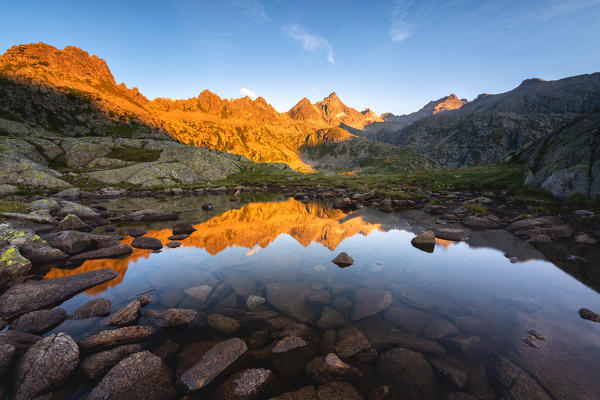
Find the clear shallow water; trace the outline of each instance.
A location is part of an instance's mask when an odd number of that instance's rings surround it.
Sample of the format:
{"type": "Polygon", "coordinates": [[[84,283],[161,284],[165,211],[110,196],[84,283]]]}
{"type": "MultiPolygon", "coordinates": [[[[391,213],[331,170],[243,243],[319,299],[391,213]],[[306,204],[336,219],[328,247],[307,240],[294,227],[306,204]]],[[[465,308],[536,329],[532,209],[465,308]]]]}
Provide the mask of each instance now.
{"type": "MultiPolygon", "coordinates": [[[[581,319],[576,312],[580,307],[600,310],[600,295],[547,260],[541,252],[505,231],[475,231],[467,242],[457,243],[439,240],[431,254],[412,247],[411,237],[436,223],[435,218],[415,211],[398,214],[385,214],[368,208],[348,214],[319,203],[305,204],[288,198],[281,201],[254,202],[223,212],[216,210],[209,214],[197,212],[184,214],[182,220],[194,224],[197,231],[182,241],[182,248],[165,248],[159,253],[137,249],[126,259],[89,261],[74,270],[52,269],[46,277],[56,277],[106,267],[113,269],[121,275],[112,281],[89,290],[67,301],[61,306],[69,312],[92,298],[105,297],[113,301],[113,312],[128,303],[136,293],[152,290],[153,301],[146,309],[163,310],[170,307],[191,308],[208,313],[217,311],[233,315],[232,309],[247,311],[246,298],[250,293],[268,299],[260,310],[278,310],[278,300],[269,296],[269,286],[282,284],[289,285],[288,295],[302,304],[300,312],[280,310],[289,317],[304,320],[322,336],[324,331],[317,326],[324,305],[310,304],[306,298],[315,289],[329,291],[332,300],[343,296],[356,304],[364,301],[356,290],[361,288],[388,291],[392,294],[392,304],[387,310],[357,321],[351,321],[352,309],[340,310],[347,320],[344,324],[357,327],[366,334],[379,353],[397,347],[406,347],[423,353],[429,362],[446,361],[468,375],[468,383],[458,389],[438,374],[439,393],[461,390],[486,398],[498,397],[512,390],[502,385],[502,372],[498,372],[499,358],[506,357],[521,367],[554,398],[600,398],[600,384],[596,379],[600,370],[600,325],[581,319]],[[206,284],[215,287],[223,282],[232,287],[224,303],[201,301],[185,293],[185,289],[206,284]],[[355,265],[342,269],[329,261],[343,250],[355,259],[355,265]],[[441,321],[454,325],[452,332],[443,337],[432,333],[432,326],[441,321]],[[523,342],[531,328],[541,332],[546,340],[534,339],[535,347],[523,342]]],[[[185,328],[174,331],[165,331],[146,345],[151,349],[171,339],[184,347],[193,342],[224,339],[223,335],[208,328],[201,333],[185,328]]],[[[79,339],[107,328],[102,319],[67,321],[54,330],[66,332],[79,339]]],[[[349,360],[368,373],[369,378],[355,385],[365,393],[385,381],[376,374],[376,361],[349,360]]],[[[172,223],[153,223],[146,234],[167,243],[172,223]]],[[[298,376],[297,387],[311,382],[309,378],[298,376]]],[[[189,209],[195,200],[188,197],[180,207],[189,209]]],[[[243,329],[234,336],[247,337],[251,332],[243,329]]],[[[161,206],[173,207],[168,201],[161,206]]],[[[131,243],[130,236],[122,242],[131,243]]]]}

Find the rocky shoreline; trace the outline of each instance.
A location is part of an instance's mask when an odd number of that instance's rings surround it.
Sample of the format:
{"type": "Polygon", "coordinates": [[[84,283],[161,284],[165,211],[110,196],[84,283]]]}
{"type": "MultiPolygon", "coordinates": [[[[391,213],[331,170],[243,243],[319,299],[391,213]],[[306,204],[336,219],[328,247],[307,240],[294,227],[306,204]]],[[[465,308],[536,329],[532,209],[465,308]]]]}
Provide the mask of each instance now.
{"type": "MultiPolygon", "coordinates": [[[[563,395],[517,358],[496,357],[493,375],[463,364],[449,363],[440,358],[449,347],[465,354],[491,354],[487,343],[475,335],[485,323],[472,317],[428,321],[426,300],[402,287],[396,291],[364,289],[334,284],[313,284],[312,288],[270,284],[257,296],[252,282],[206,273],[204,285],[185,290],[188,295],[207,305],[199,309],[161,304],[161,311],[143,309],[156,300],[151,293],[138,295],[122,308],[113,311],[110,299],[96,298],[68,315],[59,304],[81,291],[115,278],[118,274],[108,268],[60,278],[42,280],[38,273],[51,266],[73,267],[92,259],[121,258],[134,251],[131,246],[120,243],[121,233],[135,237],[132,247],[158,251],[163,245],[145,237],[143,228],[119,232],[113,226],[121,222],[159,222],[172,225],[172,244],[194,231],[175,211],[160,209],[109,211],[101,202],[112,198],[197,196],[201,211],[209,212],[214,205],[201,199],[209,195],[224,195],[234,208],[244,193],[275,192],[308,203],[316,199],[330,202],[336,208],[353,211],[368,206],[389,213],[418,208],[435,217],[438,222],[412,240],[414,246],[426,251],[437,239],[464,241],[476,229],[504,229],[535,244],[551,243],[593,246],[599,236],[598,215],[584,210],[569,215],[532,217],[526,215],[527,209],[508,209],[483,193],[426,194],[423,198],[397,199],[383,197],[374,190],[363,193],[328,187],[225,187],[193,190],[171,189],[138,192],[112,188],[91,193],[72,188],[52,196],[11,196],[5,199],[31,203],[30,213],[3,213],[4,223],[0,225],[0,323],[11,328],[0,333],[0,370],[4,376],[2,389],[15,399],[64,397],[76,391],[81,381],[94,388],[88,398],[134,398],[165,399],[177,397],[235,399],[372,399],[397,398],[401,392],[406,398],[432,399],[444,392],[447,399],[468,399],[491,395],[549,398],[563,395]],[[101,318],[107,329],[90,336],[73,337],[61,332],[44,337],[38,336],[68,321],[82,321],[101,318]],[[421,336],[387,330],[388,321],[401,322],[410,330],[420,325],[421,336]],[[184,346],[164,338],[193,333],[196,341],[184,346]],[[415,306],[406,308],[395,302],[398,297],[415,306]]],[[[582,318],[595,322],[599,318],[592,310],[581,309],[582,318]]],[[[530,334],[531,342],[535,347],[544,333],[530,334]]],[[[593,398],[593,390],[580,392],[583,398],[593,398]]],[[[573,259],[568,262],[589,263],[597,260],[573,259]]],[[[349,266],[351,258],[346,255],[342,260],[349,266]]]]}

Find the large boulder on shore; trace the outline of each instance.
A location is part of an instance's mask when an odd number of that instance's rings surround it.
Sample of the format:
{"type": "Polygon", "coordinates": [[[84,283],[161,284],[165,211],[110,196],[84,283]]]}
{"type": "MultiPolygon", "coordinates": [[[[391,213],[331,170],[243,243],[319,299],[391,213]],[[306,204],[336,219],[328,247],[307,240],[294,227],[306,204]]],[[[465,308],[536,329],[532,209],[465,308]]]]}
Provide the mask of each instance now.
{"type": "Polygon", "coordinates": [[[22,255],[16,247],[8,247],[0,250],[0,271],[7,274],[10,278],[25,275],[30,271],[32,265],[30,261],[22,255]]]}
{"type": "Polygon", "coordinates": [[[79,350],[77,345],[71,337],[63,333],[59,333],[47,337],[34,344],[17,363],[13,376],[13,390],[11,398],[17,400],[26,400],[34,398],[66,380],[79,363],[79,350]]]}

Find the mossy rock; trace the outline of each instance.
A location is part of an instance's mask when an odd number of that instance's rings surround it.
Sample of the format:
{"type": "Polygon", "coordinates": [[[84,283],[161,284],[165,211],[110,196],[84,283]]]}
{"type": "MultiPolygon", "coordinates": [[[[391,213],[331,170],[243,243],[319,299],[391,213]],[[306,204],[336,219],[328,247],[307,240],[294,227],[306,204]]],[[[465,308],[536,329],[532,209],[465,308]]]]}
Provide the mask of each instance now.
{"type": "Polygon", "coordinates": [[[15,277],[24,275],[28,274],[31,268],[31,263],[29,260],[22,256],[18,249],[15,247],[11,246],[4,249],[0,250],[0,272],[6,272],[11,277],[15,277]]]}

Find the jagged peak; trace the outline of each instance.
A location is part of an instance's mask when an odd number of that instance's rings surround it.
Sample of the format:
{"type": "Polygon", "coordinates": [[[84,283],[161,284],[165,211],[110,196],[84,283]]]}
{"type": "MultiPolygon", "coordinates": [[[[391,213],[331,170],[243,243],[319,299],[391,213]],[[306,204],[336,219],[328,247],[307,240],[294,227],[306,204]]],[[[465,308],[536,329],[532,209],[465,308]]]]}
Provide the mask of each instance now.
{"type": "Polygon", "coordinates": [[[198,96],[198,98],[204,98],[209,97],[213,98],[216,97],[220,99],[218,100],[221,100],[220,96],[211,91],[207,89],[204,89],[198,96]]]}
{"type": "Polygon", "coordinates": [[[95,55],[91,55],[86,51],[74,46],[66,46],[61,50],[51,45],[42,42],[19,45],[15,45],[8,49],[0,58],[0,64],[12,64],[13,69],[19,70],[23,70],[23,64],[27,67],[22,74],[37,78],[46,78],[45,74],[39,72],[45,70],[54,72],[67,79],[77,78],[82,80],[86,79],[90,79],[107,82],[111,84],[116,85],[114,78],[106,62],[102,59],[95,55]]]}
{"type": "Polygon", "coordinates": [[[312,104],[310,100],[306,97],[303,97],[296,105],[295,107],[301,106],[310,105],[312,104]]]}

